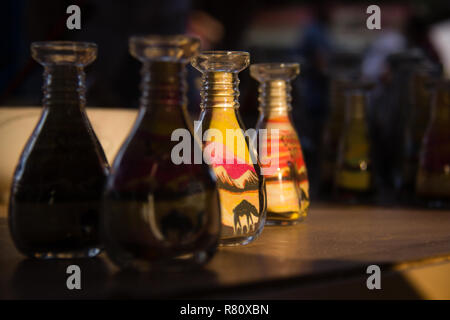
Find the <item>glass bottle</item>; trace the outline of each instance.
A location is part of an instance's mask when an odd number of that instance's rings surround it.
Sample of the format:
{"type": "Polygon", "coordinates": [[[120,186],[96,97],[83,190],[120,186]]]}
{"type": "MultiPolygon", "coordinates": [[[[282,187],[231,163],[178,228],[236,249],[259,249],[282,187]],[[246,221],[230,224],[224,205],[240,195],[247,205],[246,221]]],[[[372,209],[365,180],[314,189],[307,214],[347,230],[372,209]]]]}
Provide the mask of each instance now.
{"type": "Polygon", "coordinates": [[[434,97],[432,113],[429,125],[424,136],[421,149],[419,167],[416,186],[419,197],[425,200],[429,206],[433,207],[450,208],[450,80],[441,80],[438,84],[434,97]]]}
{"type": "Polygon", "coordinates": [[[320,148],[320,157],[321,161],[320,170],[320,191],[321,199],[329,199],[332,194],[336,169],[336,163],[339,146],[339,142],[345,123],[346,96],[345,95],[347,84],[352,83],[355,78],[357,78],[361,67],[362,55],[357,53],[348,51],[343,51],[334,53],[330,62],[330,72],[329,113],[325,123],[322,139],[322,144],[320,148]]]}
{"type": "Polygon", "coordinates": [[[264,63],[262,64],[255,64],[250,67],[251,76],[259,81],[259,118],[256,126],[256,130],[267,129],[267,139],[262,140],[262,151],[260,155],[261,163],[268,164],[276,157],[278,158],[278,165],[275,171],[265,177],[267,197],[267,219],[266,224],[293,224],[301,221],[306,217],[309,205],[309,186],[307,172],[300,142],[291,118],[291,87],[290,83],[301,71],[298,63],[264,63]],[[268,147],[269,143],[271,148],[276,144],[278,148],[278,153],[274,155],[268,147]],[[278,129],[278,137],[272,134],[272,129],[278,129]]]}
{"type": "Polygon", "coordinates": [[[143,271],[151,269],[174,269],[197,266],[206,263],[215,252],[220,234],[220,210],[214,176],[206,164],[196,164],[191,160],[195,150],[188,150],[185,161],[178,161],[172,152],[178,143],[171,138],[175,130],[183,131],[188,134],[188,145],[200,150],[200,144],[194,140],[193,129],[186,110],[187,100],[186,65],[191,57],[197,53],[200,45],[199,39],[181,35],[172,36],[139,36],[130,38],[130,54],[143,63],[142,69],[141,96],[139,113],[130,134],[120,149],[114,161],[106,189],[102,214],[102,238],[109,257],[120,267],[136,269],[143,271]]]}
{"type": "Polygon", "coordinates": [[[9,210],[9,224],[12,237],[18,250],[29,257],[42,258],[62,258],[91,257],[100,253],[99,222],[100,199],[109,169],[105,155],[85,112],[85,75],[83,68],[95,60],[97,51],[96,45],[92,43],[74,42],[38,42],[31,45],[32,57],[44,66],[43,109],[40,119],[25,147],[18,164],[13,179],[9,210]]]}
{"type": "Polygon", "coordinates": [[[411,77],[411,111],[407,118],[405,133],[403,173],[402,184],[402,200],[410,203],[414,200],[415,188],[417,176],[420,149],[422,142],[431,113],[431,93],[430,86],[432,82],[432,78],[430,73],[423,70],[419,70],[411,77]]]}
{"type": "Polygon", "coordinates": [[[330,88],[330,106],[331,108],[330,115],[326,123],[323,136],[323,143],[321,153],[322,162],[320,175],[321,179],[320,184],[322,193],[326,195],[332,192],[336,169],[336,155],[338,152],[340,139],[345,123],[345,109],[346,105],[345,88],[346,81],[335,77],[331,79],[330,88]]]}
{"type": "Polygon", "coordinates": [[[238,111],[239,106],[238,73],[249,65],[249,56],[248,52],[224,51],[204,51],[192,59],[192,65],[202,73],[201,105],[201,112],[196,134],[202,137],[205,160],[212,166],[216,176],[220,199],[222,219],[221,245],[245,245],[256,239],[263,229],[266,217],[265,200],[265,184],[254,151],[244,133],[244,127],[241,121],[238,111]]]}
{"type": "Polygon", "coordinates": [[[408,51],[392,54],[387,57],[387,71],[384,77],[383,89],[379,90],[370,115],[371,127],[375,129],[373,133],[374,139],[373,147],[374,151],[374,163],[376,166],[377,184],[379,180],[381,192],[386,193],[383,197],[385,201],[399,200],[403,183],[403,171],[405,155],[405,131],[407,127],[407,120],[410,116],[412,112],[412,102],[411,85],[413,76],[416,71],[421,68],[424,62],[424,58],[421,52],[416,50],[410,50],[408,51]]]}
{"type": "Polygon", "coordinates": [[[372,179],[369,135],[366,116],[366,95],[365,90],[370,89],[370,84],[364,83],[350,85],[347,97],[346,120],[344,130],[340,139],[339,151],[337,157],[337,167],[335,181],[335,189],[340,200],[351,202],[356,202],[363,201],[368,199],[372,190],[372,179]]]}

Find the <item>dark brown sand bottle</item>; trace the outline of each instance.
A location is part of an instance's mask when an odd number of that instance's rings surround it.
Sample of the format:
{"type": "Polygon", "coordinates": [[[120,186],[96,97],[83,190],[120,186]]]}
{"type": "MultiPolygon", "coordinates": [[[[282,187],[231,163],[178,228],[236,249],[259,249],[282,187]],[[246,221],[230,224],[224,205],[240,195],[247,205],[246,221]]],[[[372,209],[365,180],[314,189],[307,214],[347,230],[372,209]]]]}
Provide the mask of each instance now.
{"type": "Polygon", "coordinates": [[[96,59],[97,47],[94,43],[71,42],[40,42],[31,44],[32,57],[44,66],[43,107],[41,118],[28,141],[21,156],[13,178],[9,210],[9,226],[14,243],[18,250],[29,257],[42,258],[60,258],[91,257],[100,253],[99,228],[99,211],[101,196],[109,169],[106,158],[99,142],[90,124],[85,111],[85,75],[83,68],[96,59]]]}
{"type": "Polygon", "coordinates": [[[220,210],[214,177],[207,164],[194,161],[195,147],[201,154],[200,145],[194,138],[192,125],[186,110],[186,65],[191,57],[197,53],[200,43],[197,38],[181,36],[142,36],[130,38],[130,53],[143,63],[141,88],[142,92],[139,114],[130,134],[121,148],[114,162],[106,189],[102,214],[102,238],[109,257],[120,267],[146,271],[152,269],[167,270],[194,267],[205,263],[212,257],[218,244],[220,229],[220,210]],[[177,131],[187,133],[189,144],[192,148],[189,155],[177,151],[178,139],[171,139],[177,131]]]}
{"type": "Polygon", "coordinates": [[[429,124],[422,142],[419,165],[416,183],[416,191],[421,201],[429,207],[446,209],[450,209],[450,80],[444,79],[438,82],[432,105],[432,113],[429,124]]]}

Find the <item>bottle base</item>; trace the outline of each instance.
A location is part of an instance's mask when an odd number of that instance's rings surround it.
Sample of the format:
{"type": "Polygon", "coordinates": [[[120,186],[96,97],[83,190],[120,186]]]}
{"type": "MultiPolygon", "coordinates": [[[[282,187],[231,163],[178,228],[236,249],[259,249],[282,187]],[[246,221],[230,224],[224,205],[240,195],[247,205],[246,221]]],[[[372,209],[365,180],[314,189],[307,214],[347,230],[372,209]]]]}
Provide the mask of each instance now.
{"type": "Polygon", "coordinates": [[[290,226],[298,224],[304,221],[305,219],[303,216],[302,218],[295,220],[283,220],[271,219],[267,219],[265,225],[268,226],[290,226]]]}
{"type": "Polygon", "coordinates": [[[228,246],[226,247],[239,246],[246,245],[252,242],[257,239],[260,233],[258,233],[251,236],[247,236],[228,238],[220,239],[219,244],[220,247],[228,246]]]}
{"type": "MultiPolygon", "coordinates": [[[[222,233],[222,235],[220,239],[219,240],[219,246],[224,247],[231,247],[236,246],[247,245],[256,240],[260,235],[261,234],[265,224],[266,218],[266,213],[264,213],[264,215],[260,218],[258,227],[255,229],[253,231],[250,235],[247,233],[243,235],[242,234],[238,235],[228,236],[228,237],[223,235],[227,234],[222,233]]],[[[223,228],[222,231],[223,233],[223,228]]]]}
{"type": "Polygon", "coordinates": [[[208,262],[214,254],[215,250],[211,251],[202,250],[173,257],[157,261],[152,261],[141,259],[121,260],[110,257],[113,262],[122,269],[127,270],[131,270],[144,273],[151,271],[175,272],[196,269],[208,262]]]}
{"type": "Polygon", "coordinates": [[[266,217],[265,225],[272,225],[285,226],[294,225],[304,221],[306,217],[306,214],[303,210],[300,214],[298,211],[290,212],[274,212],[268,211],[267,214],[267,219],[266,217]]]}

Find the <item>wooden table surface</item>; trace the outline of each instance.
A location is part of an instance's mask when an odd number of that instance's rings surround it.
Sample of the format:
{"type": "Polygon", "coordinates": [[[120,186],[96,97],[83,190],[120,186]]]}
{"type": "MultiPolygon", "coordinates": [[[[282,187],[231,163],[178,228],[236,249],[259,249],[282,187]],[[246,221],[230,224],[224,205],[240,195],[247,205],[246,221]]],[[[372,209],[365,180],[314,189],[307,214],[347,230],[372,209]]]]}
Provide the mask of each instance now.
{"type": "MultiPolygon", "coordinates": [[[[299,225],[288,227],[266,227],[259,239],[247,246],[220,248],[215,256],[203,269],[176,273],[158,274],[152,273],[142,274],[119,271],[102,253],[99,258],[74,260],[46,261],[26,259],[18,253],[11,242],[6,219],[0,217],[0,298],[179,298],[254,298],[309,297],[306,288],[317,285],[322,286],[321,293],[327,292],[327,285],[347,279],[367,279],[366,269],[368,265],[377,264],[384,270],[398,270],[416,265],[450,261],[450,211],[444,211],[377,208],[373,207],[313,206],[306,221],[299,225]],[[82,290],[67,290],[66,285],[66,267],[71,264],[80,265],[82,272],[82,290]]],[[[363,280],[358,280],[357,290],[367,289],[363,280]]],[[[338,291],[343,287],[333,287],[338,291]]],[[[351,296],[357,295],[356,290],[351,296]]]]}

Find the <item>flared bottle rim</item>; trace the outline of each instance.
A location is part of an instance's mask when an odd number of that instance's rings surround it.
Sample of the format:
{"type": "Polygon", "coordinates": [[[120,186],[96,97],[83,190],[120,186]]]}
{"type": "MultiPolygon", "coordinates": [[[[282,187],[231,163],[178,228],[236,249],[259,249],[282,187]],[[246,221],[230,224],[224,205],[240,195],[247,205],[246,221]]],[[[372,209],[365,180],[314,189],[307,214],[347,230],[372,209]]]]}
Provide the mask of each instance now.
{"type": "Polygon", "coordinates": [[[79,66],[85,66],[94,61],[97,55],[97,44],[90,42],[66,41],[40,41],[31,43],[31,54],[34,59],[43,65],[56,64],[71,64],[79,66]]]}
{"type": "Polygon", "coordinates": [[[300,64],[295,62],[269,62],[265,63],[261,63],[253,64],[250,67],[250,73],[252,77],[259,81],[263,81],[280,80],[288,81],[294,79],[300,72],[300,64]]]}
{"type": "Polygon", "coordinates": [[[129,40],[131,42],[136,42],[136,41],[144,43],[148,45],[164,45],[181,46],[187,44],[185,43],[199,42],[200,40],[198,37],[189,35],[165,35],[150,34],[146,35],[135,35],[130,37],[129,40]]]}
{"type": "Polygon", "coordinates": [[[250,56],[249,52],[243,51],[210,50],[206,51],[202,51],[197,55],[191,59],[191,62],[194,67],[201,72],[218,72],[237,73],[245,69],[250,63],[250,56]]]}
{"type": "Polygon", "coordinates": [[[245,51],[238,51],[218,50],[204,50],[199,53],[199,55],[216,56],[231,56],[235,57],[240,56],[250,56],[250,53],[245,51]]]}
{"type": "Polygon", "coordinates": [[[151,34],[147,35],[137,35],[129,37],[129,46],[131,55],[141,61],[158,61],[181,62],[188,62],[191,57],[197,54],[200,48],[200,39],[197,37],[189,35],[156,35],[151,34]]]}
{"type": "Polygon", "coordinates": [[[420,63],[425,61],[425,57],[424,57],[423,53],[418,50],[408,50],[410,51],[406,51],[396,52],[391,54],[387,56],[387,62],[389,66],[395,68],[401,66],[420,63]]]}
{"type": "Polygon", "coordinates": [[[31,45],[32,48],[49,48],[57,50],[76,50],[74,51],[85,50],[90,48],[94,49],[97,49],[97,44],[90,42],[67,41],[36,41],[38,42],[33,42],[31,45]]]}
{"type": "Polygon", "coordinates": [[[259,68],[278,69],[285,69],[296,68],[300,68],[300,63],[294,62],[265,62],[263,63],[256,63],[252,64],[251,68],[259,68]]]}

